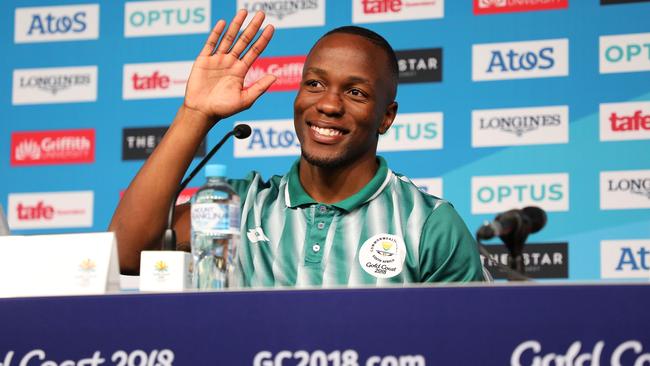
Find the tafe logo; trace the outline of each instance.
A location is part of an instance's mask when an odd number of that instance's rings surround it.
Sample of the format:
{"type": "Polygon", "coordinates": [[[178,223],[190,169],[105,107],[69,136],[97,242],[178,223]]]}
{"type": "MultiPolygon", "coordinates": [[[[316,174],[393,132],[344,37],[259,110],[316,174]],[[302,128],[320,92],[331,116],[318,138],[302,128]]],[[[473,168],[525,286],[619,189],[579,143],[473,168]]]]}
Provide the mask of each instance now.
{"type": "Polygon", "coordinates": [[[147,63],[139,64],[125,64],[123,70],[123,99],[137,99],[160,98],[180,97],[184,96],[187,81],[192,65],[192,61],[184,62],[147,63]]]}
{"type": "Polygon", "coordinates": [[[14,35],[14,43],[21,43],[44,42],[97,39],[99,36],[99,5],[95,4],[82,5],[39,7],[16,8],[15,12],[14,35]]]}
{"type": "Polygon", "coordinates": [[[8,218],[10,229],[32,229],[55,228],[92,227],[93,215],[93,191],[79,191],[77,192],[58,192],[9,194],[8,201],[9,207],[8,218]]]}
{"type": "Polygon", "coordinates": [[[474,0],[474,14],[489,14],[515,12],[534,11],[540,10],[561,9],[568,7],[568,0],[527,0],[523,1],[517,0],[474,0]]]}
{"type": "Polygon", "coordinates": [[[444,0],[413,1],[409,0],[352,0],[353,23],[363,23],[384,22],[442,18],[444,15],[444,0]]]}
{"type": "Polygon", "coordinates": [[[605,240],[601,241],[600,249],[601,253],[601,277],[607,279],[628,279],[637,278],[650,279],[650,239],[640,239],[638,240],[605,240]]]}
{"type": "Polygon", "coordinates": [[[606,141],[637,140],[645,140],[650,139],[650,101],[643,102],[611,103],[600,104],[600,141],[606,141]]]}
{"type": "Polygon", "coordinates": [[[95,131],[92,129],[84,129],[80,130],[70,130],[13,132],[11,138],[11,166],[21,166],[55,164],[91,163],[94,162],[95,143],[95,131]]]}
{"type": "Polygon", "coordinates": [[[472,214],[498,213],[515,207],[538,206],[547,211],[569,211],[569,175],[565,173],[557,174],[517,175],[491,176],[482,176],[472,177],[472,214]]]}
{"type": "Polygon", "coordinates": [[[636,34],[629,34],[609,36],[601,36],[599,51],[600,73],[616,73],[627,72],[650,71],[650,33],[638,33],[636,34]]]}
{"type": "Polygon", "coordinates": [[[547,40],[505,43],[477,44],[472,46],[472,80],[477,81],[511,79],[540,78],[547,77],[568,76],[569,72],[568,51],[568,39],[551,39],[547,40]]]}
{"type": "Polygon", "coordinates": [[[125,37],[139,37],[165,35],[201,33],[210,32],[211,4],[210,0],[184,0],[182,1],[131,1],[125,3],[124,18],[124,33],[125,37]]]}
{"type": "Polygon", "coordinates": [[[567,143],[569,139],[569,106],[551,106],[547,107],[539,107],[483,110],[472,110],[472,147],[478,147],[527,145],[567,143]]]}
{"type": "Polygon", "coordinates": [[[650,208],[650,170],[631,170],[629,171],[604,171],[600,173],[600,206],[601,210],[619,209],[635,209],[650,208]]]}
{"type": "MultiPolygon", "coordinates": [[[[263,26],[269,23],[273,24],[275,28],[288,28],[318,26],[323,26],[325,23],[325,0],[302,0],[298,1],[282,0],[237,0],[237,9],[245,9],[252,14],[259,11],[264,11],[267,16],[263,26]]],[[[244,24],[245,27],[252,18],[250,16],[244,24]]]]}
{"type": "Polygon", "coordinates": [[[15,69],[13,73],[12,105],[42,104],[80,102],[91,102],[97,99],[97,87],[98,71],[97,66],[80,66],[78,67],[43,68],[35,69],[15,69]]]}

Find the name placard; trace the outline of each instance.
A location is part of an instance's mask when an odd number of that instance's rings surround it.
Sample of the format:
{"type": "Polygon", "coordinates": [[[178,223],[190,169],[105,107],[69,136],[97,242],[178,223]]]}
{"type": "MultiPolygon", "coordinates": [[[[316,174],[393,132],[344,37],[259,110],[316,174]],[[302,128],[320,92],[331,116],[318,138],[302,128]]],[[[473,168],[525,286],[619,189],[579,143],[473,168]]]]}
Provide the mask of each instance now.
{"type": "Polygon", "coordinates": [[[0,236],[0,297],[44,296],[63,295],[79,295],[102,294],[113,291],[119,291],[119,278],[116,242],[114,233],[100,233],[66,234],[26,236],[0,236]]]}

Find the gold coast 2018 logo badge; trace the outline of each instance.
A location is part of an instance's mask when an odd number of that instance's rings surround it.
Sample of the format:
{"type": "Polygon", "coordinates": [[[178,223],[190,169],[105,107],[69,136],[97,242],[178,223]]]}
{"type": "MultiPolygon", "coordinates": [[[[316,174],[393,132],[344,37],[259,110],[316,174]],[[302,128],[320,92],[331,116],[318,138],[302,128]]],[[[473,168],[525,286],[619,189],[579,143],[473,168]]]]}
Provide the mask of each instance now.
{"type": "Polygon", "coordinates": [[[369,274],[378,278],[390,278],[395,276],[402,272],[403,266],[406,256],[406,250],[404,242],[401,237],[389,234],[378,234],[366,240],[359,250],[359,262],[362,268],[369,274]]]}

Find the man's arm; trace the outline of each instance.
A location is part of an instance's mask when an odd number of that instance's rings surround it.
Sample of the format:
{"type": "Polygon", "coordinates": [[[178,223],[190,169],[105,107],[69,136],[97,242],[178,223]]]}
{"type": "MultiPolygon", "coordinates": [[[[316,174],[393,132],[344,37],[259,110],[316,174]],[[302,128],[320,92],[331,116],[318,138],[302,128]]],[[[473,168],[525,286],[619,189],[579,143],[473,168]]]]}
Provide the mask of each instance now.
{"type": "MultiPolygon", "coordinates": [[[[273,34],[273,26],[267,26],[248,51],[243,53],[255,37],[264,19],[264,13],[257,13],[251,22],[237,39],[237,35],[247,15],[246,10],[239,10],[226,31],[226,21],[218,21],[193,65],[188,81],[184,102],[161,142],[139,171],[125,192],[116,209],[108,229],[115,232],[118,243],[120,265],[122,273],[133,274],[139,271],[140,251],[158,248],[165,228],[169,206],[184,174],[192,160],[198,146],[215,123],[250,107],[268,88],[275,80],[275,76],[267,75],[246,89],[243,85],[246,73],[252,64],[266,47],[273,34]]],[[[189,212],[187,206],[179,206],[176,212],[174,223],[179,242],[189,242],[189,212]]]]}

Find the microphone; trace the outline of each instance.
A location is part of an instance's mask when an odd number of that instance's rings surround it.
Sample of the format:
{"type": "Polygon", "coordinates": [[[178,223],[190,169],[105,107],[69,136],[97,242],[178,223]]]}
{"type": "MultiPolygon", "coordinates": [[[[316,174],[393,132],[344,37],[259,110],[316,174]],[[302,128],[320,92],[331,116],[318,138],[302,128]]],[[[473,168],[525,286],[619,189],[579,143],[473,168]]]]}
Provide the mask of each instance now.
{"type": "Polygon", "coordinates": [[[544,210],[535,206],[529,206],[520,210],[516,209],[507,211],[496,216],[492,222],[487,222],[477,231],[477,238],[484,240],[490,239],[496,236],[502,237],[527,236],[532,233],[540,231],[545,225],[547,221],[547,216],[544,210]]]}
{"type": "Polygon", "coordinates": [[[181,183],[171,202],[168,214],[167,226],[163,236],[162,245],[162,250],[175,250],[177,244],[175,231],[172,226],[176,203],[177,198],[195,176],[222,146],[231,136],[235,136],[238,139],[246,139],[251,135],[252,131],[251,127],[246,124],[238,124],[222,138],[198,164],[181,183]]]}

